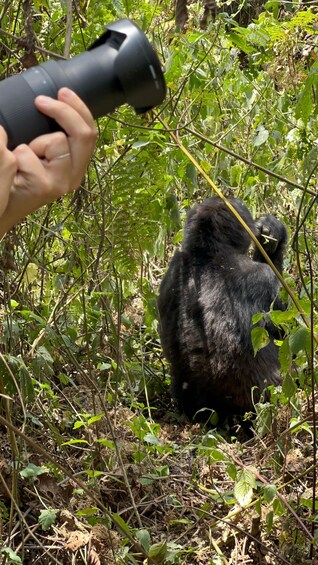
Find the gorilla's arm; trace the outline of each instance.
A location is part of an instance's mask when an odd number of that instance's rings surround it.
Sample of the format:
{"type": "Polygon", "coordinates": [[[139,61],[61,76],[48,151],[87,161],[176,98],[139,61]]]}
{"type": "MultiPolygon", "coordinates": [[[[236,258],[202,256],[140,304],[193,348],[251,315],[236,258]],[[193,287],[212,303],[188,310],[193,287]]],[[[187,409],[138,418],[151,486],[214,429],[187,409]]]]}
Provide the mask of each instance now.
{"type": "MultiPolygon", "coordinates": [[[[271,215],[265,215],[255,221],[255,226],[258,239],[279,272],[282,273],[283,265],[283,259],[285,247],[287,240],[287,231],[284,224],[271,215]]],[[[253,255],[253,260],[257,262],[264,263],[265,259],[256,246],[253,255]]]]}
{"type": "MultiPolygon", "coordinates": [[[[265,215],[255,221],[255,225],[257,237],[275,266],[280,273],[282,273],[283,267],[283,261],[285,248],[288,236],[286,228],[284,224],[271,215],[265,215]]],[[[279,296],[279,283],[277,278],[270,266],[266,264],[265,259],[256,246],[253,255],[253,261],[262,264],[263,278],[263,290],[266,286],[266,281],[271,280],[269,287],[276,293],[276,297],[268,302],[273,304],[274,309],[285,310],[286,305],[279,296]]],[[[282,338],[281,332],[269,322],[265,325],[273,337],[282,338]]]]}

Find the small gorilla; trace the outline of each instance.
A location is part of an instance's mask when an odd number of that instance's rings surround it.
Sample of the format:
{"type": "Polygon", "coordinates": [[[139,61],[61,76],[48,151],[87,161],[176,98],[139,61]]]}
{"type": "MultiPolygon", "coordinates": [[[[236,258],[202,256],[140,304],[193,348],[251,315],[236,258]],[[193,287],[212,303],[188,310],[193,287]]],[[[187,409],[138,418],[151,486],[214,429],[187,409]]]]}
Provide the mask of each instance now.
{"type": "MultiPolygon", "coordinates": [[[[220,420],[252,410],[265,386],[280,384],[278,349],[272,340],[278,337],[278,330],[268,321],[265,326],[270,336],[270,342],[255,355],[251,341],[252,315],[261,312],[268,312],[273,302],[275,309],[285,308],[278,297],[279,281],[257,248],[254,249],[252,260],[247,254],[251,241],[250,237],[220,197],[212,197],[191,209],[186,220],[182,250],[175,253],[160,286],[158,302],[159,328],[163,351],[171,366],[172,392],[180,407],[190,419],[201,409],[214,409],[218,414],[220,420]],[[258,387],[253,393],[251,387],[258,387]]],[[[282,272],[284,250],[287,239],[287,232],[284,224],[271,215],[266,215],[254,221],[247,207],[240,200],[232,198],[230,202],[260,241],[277,269],[282,272]]]]}

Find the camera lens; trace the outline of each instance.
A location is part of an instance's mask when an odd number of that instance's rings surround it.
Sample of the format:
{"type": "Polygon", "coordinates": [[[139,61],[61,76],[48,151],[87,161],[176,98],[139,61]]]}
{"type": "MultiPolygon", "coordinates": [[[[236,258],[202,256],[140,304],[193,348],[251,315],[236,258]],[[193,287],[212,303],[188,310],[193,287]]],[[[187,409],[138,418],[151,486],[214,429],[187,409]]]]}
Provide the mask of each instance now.
{"type": "Polygon", "coordinates": [[[75,91],[86,104],[95,118],[102,117],[124,103],[134,106],[138,113],[148,110],[162,102],[165,96],[165,83],[159,59],[141,30],[131,20],[121,20],[107,26],[104,34],[93,44],[89,50],[69,60],[63,61],[49,61],[0,82],[0,123],[6,129],[8,136],[8,147],[12,149],[22,143],[28,143],[37,136],[60,129],[56,122],[40,113],[34,105],[34,100],[37,95],[42,94],[56,98],[58,90],[65,85],[75,91]]]}

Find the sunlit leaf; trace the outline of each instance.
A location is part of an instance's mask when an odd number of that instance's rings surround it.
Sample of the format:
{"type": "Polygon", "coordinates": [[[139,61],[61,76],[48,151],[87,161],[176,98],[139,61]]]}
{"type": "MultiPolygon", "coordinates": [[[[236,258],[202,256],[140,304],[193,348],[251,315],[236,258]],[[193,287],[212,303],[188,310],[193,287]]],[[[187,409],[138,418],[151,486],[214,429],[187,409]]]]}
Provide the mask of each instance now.
{"type": "Polygon", "coordinates": [[[246,506],[252,501],[253,497],[253,492],[256,487],[256,477],[252,472],[247,469],[243,469],[238,472],[236,478],[234,489],[234,493],[235,497],[241,506],[246,506]]]}
{"type": "Polygon", "coordinates": [[[24,469],[20,471],[20,475],[25,478],[33,478],[48,472],[46,468],[37,466],[31,463],[29,463],[24,469]]]}
{"type": "Polygon", "coordinates": [[[265,126],[259,126],[257,133],[253,141],[253,145],[257,147],[265,143],[267,140],[269,136],[269,134],[268,130],[263,127],[265,126]]]}
{"type": "Polygon", "coordinates": [[[270,342],[269,336],[267,331],[264,327],[258,326],[251,329],[251,338],[255,357],[259,350],[263,348],[270,342]]]}
{"type": "Polygon", "coordinates": [[[54,524],[56,520],[57,512],[54,510],[45,509],[47,510],[41,510],[38,520],[38,521],[41,526],[42,530],[46,531],[48,529],[54,524]]]}

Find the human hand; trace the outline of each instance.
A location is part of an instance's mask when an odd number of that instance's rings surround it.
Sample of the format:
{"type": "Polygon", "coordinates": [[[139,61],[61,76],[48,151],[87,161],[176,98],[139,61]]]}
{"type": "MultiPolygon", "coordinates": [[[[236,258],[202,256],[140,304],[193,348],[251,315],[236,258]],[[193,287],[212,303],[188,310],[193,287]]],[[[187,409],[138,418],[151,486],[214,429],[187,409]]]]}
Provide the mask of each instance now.
{"type": "Polygon", "coordinates": [[[37,109],[54,120],[65,130],[43,135],[35,139],[28,145],[21,145],[15,148],[11,154],[16,164],[16,173],[12,182],[6,207],[2,208],[2,216],[0,220],[0,235],[2,235],[18,221],[42,206],[75,189],[79,186],[94,149],[96,138],[96,129],[91,115],[87,107],[75,93],[65,87],[58,92],[58,100],[43,96],[38,96],[35,100],[37,109]]]}
{"type": "Polygon", "coordinates": [[[0,217],[1,217],[8,204],[11,186],[12,186],[13,180],[17,170],[17,166],[16,159],[12,152],[7,149],[7,143],[8,139],[5,131],[1,125],[0,128],[0,177],[1,181],[0,194],[0,217]]]}

